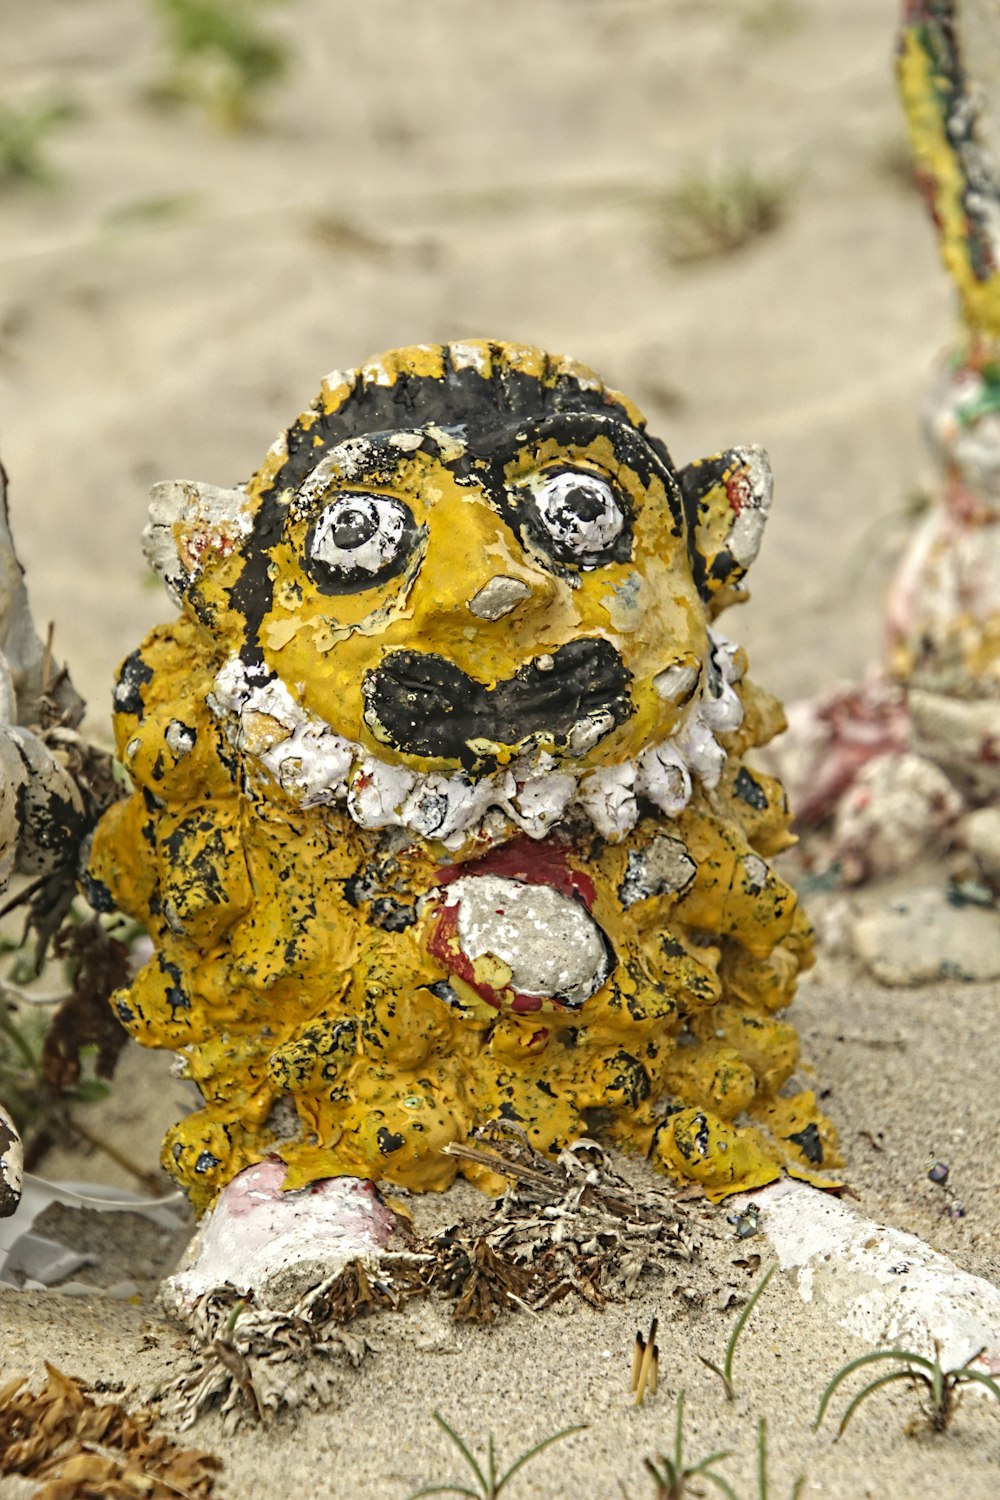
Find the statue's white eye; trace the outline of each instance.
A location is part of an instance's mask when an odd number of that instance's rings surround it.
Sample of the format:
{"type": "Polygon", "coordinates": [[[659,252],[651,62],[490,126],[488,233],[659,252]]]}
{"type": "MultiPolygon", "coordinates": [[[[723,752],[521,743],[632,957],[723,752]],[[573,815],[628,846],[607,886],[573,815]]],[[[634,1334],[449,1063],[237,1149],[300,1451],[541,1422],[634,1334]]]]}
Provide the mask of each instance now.
{"type": "Polygon", "coordinates": [[[556,561],[574,563],[586,569],[596,567],[619,557],[622,548],[615,544],[626,539],[627,518],[619,497],[608,482],[594,474],[578,471],[564,471],[540,475],[530,487],[536,522],[532,529],[556,561]]]}
{"type": "Polygon", "coordinates": [[[351,592],[384,581],[401,571],[418,533],[412,515],[406,504],[394,497],[367,493],[347,492],[339,495],[326,506],[310,527],[306,541],[306,564],[311,575],[324,592],[351,592]]]}

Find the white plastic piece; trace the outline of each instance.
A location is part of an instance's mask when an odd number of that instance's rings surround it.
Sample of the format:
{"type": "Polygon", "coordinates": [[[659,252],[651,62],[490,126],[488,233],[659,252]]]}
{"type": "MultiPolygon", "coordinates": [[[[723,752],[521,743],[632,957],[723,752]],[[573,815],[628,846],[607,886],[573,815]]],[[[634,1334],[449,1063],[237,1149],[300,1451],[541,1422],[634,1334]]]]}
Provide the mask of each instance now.
{"type": "Polygon", "coordinates": [[[61,1270],[55,1270],[53,1242],[30,1235],[35,1220],[51,1203],[60,1203],[73,1208],[87,1208],[102,1212],[124,1212],[137,1213],[164,1228],[177,1230],[184,1226],[186,1219],[179,1207],[186,1202],[183,1193],[175,1192],[161,1199],[152,1199],[100,1185],[48,1181],[25,1173],[20,1201],[13,1215],[0,1220],[0,1283],[13,1284],[10,1272],[15,1265],[33,1279],[49,1284],[44,1278],[70,1274],[86,1261],[78,1259],[74,1264],[65,1263],[61,1270]],[[31,1243],[24,1250],[23,1243],[28,1235],[35,1242],[37,1261],[31,1258],[31,1243]]]}

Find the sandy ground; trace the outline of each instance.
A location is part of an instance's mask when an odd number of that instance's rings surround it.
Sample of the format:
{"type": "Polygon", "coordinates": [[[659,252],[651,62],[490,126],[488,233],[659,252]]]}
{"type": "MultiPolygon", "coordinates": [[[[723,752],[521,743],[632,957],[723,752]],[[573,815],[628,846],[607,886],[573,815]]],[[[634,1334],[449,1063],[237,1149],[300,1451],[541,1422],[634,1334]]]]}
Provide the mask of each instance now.
{"type": "MultiPolygon", "coordinates": [[[[879,603],[906,497],[927,477],[916,412],[933,363],[952,333],[951,298],[919,200],[897,170],[902,132],[890,70],[895,0],[792,0],[788,6],[697,0],[383,0],[316,8],[295,0],[273,18],[297,49],[293,76],[269,104],[265,128],[243,137],[214,133],[198,114],[154,111],[141,93],[162,64],[147,7],[125,0],[0,0],[3,97],[13,103],[61,93],[79,101],[82,113],[50,141],[57,187],[0,195],[0,451],[11,478],[15,525],[39,620],[51,619],[100,734],[114,664],[166,610],[137,550],[149,483],[181,476],[228,484],[246,476],[330,368],[403,343],[477,334],[516,338],[575,353],[637,399],[681,462],[738,441],[763,441],[777,470],[777,500],[747,609],[726,624],[748,644],[755,675],[788,697],[859,673],[877,647],[879,603]],[[736,161],[789,178],[788,216],[780,229],[733,256],[682,267],[668,262],[658,195],[685,171],[736,161]],[[761,29],[760,18],[785,12],[788,27],[761,29]]],[[[677,1283],[653,1283],[630,1305],[512,1317],[491,1332],[454,1327],[437,1311],[382,1321],[370,1334],[378,1349],[346,1382],[337,1408],[227,1439],[211,1417],[192,1436],[226,1460],[221,1493],[400,1500],[423,1482],[459,1478],[458,1458],[429,1417],[436,1406],[480,1449],[491,1430],[505,1459],[562,1425],[587,1421],[589,1430],[547,1452],[509,1487],[517,1496],[648,1497],[641,1457],[670,1449],[676,1392],[687,1389],[690,1457],[733,1448],[726,1471],[742,1498],[756,1492],[751,1463],[756,1417],[769,1417],[774,1500],[805,1470],[805,1496],[990,1500],[1000,1492],[1000,1425],[988,1402],[968,1401],[946,1437],[906,1436],[907,1394],[876,1397],[839,1445],[808,1431],[824,1381],[860,1348],[805,1305],[783,1277],[771,1282],[737,1355],[738,1401],[730,1406],[695,1354],[718,1358],[736,1311],[717,1309],[726,1287],[753,1284],[733,1261],[746,1254],[718,1214],[705,1223],[703,1259],[677,1283]],[[656,1312],[663,1323],[661,1392],[637,1410],[626,1394],[632,1337],[656,1312]]],[[[866,1211],[920,1234],[977,1275],[1000,1276],[995,1142],[998,1136],[996,994],[975,985],[890,993],[831,957],[804,983],[795,1013],[866,1211]],[[936,1158],[952,1168],[944,1191],[925,1176],[936,1158]]],[[[141,1304],[0,1291],[0,1377],[40,1374],[42,1360],[144,1396],[181,1351],[148,1295],[164,1246],[141,1231],[125,1258],[145,1286],[141,1304]]],[[[160,1132],[182,1103],[159,1058],[134,1055],[115,1097],[87,1118],[153,1164],[160,1132]]],[[[114,1180],[102,1158],[49,1160],[49,1174],[114,1180]]],[[[0,1481],[2,1500],[31,1492],[18,1481],[0,1481]]]]}

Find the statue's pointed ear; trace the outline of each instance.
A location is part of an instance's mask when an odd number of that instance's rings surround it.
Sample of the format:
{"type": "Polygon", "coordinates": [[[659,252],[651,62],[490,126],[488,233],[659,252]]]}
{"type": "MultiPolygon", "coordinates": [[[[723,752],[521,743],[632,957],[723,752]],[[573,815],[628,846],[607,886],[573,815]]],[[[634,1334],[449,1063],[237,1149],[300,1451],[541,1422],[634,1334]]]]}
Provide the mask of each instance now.
{"type": "Polygon", "coordinates": [[[172,599],[179,607],[195,591],[200,578],[215,562],[228,557],[238,550],[252,527],[247,494],[242,488],[225,489],[192,481],[170,481],[156,484],[151,491],[148,523],[143,533],[143,549],[148,562],[163,580],[172,599]]]}
{"type": "Polygon", "coordinates": [[[691,525],[695,580],[704,598],[720,609],[742,597],[739,584],[758,552],[772,496],[772,473],[766,453],[758,446],[736,447],[713,457],[693,462],[679,472],[678,479],[691,525]]]}

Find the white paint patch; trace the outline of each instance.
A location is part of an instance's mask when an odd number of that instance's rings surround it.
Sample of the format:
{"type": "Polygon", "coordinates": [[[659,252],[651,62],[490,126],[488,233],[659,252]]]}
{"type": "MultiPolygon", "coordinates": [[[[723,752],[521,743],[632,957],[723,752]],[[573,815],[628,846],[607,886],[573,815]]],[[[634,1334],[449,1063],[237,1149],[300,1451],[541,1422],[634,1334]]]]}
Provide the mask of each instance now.
{"type": "Polygon", "coordinates": [[[311,531],[308,549],[310,557],[335,570],[346,580],[356,581],[359,575],[375,575],[396,559],[410,518],[406,507],[397,499],[380,495],[349,492],[333,499],[318,516],[311,531]]]}
{"type": "Polygon", "coordinates": [[[395,432],[390,435],[388,439],[389,446],[404,452],[413,452],[419,449],[424,439],[424,432],[419,430],[411,431],[395,432]]]}
{"type": "Polygon", "coordinates": [[[456,372],[466,369],[474,369],[483,379],[490,378],[490,362],[487,350],[477,344],[458,342],[454,342],[448,345],[448,354],[453,368],[456,372]]]}
{"type": "Polygon", "coordinates": [[[492,875],[471,875],[458,878],[446,888],[445,907],[457,906],[457,931],[462,950],[471,961],[489,954],[501,960],[511,971],[511,987],[520,993],[539,998],[556,998],[580,1006],[603,985],[609,970],[608,951],[599,927],[581,903],[550,887],[492,875]]]}
{"type": "Polygon", "coordinates": [[[692,693],[697,683],[700,672],[700,666],[676,663],[656,675],[653,679],[653,686],[658,695],[666,702],[677,703],[682,702],[692,693]]]}
{"type": "Polygon", "coordinates": [[[142,534],[143,551],[150,565],[162,578],[173,601],[180,606],[184,591],[202,570],[205,552],[219,556],[229,555],[251,531],[251,521],[245,489],[239,488],[225,489],[194,481],[168,481],[154,485],[151,492],[147,524],[142,534]]]}
{"type": "Polygon", "coordinates": [[[795,1272],[801,1297],[873,1349],[897,1347],[933,1358],[937,1341],[945,1368],[959,1366],[983,1349],[985,1353],[974,1367],[1000,1373],[1000,1288],[963,1271],[916,1236],[867,1219],[839,1200],[812,1187],[786,1180],[760,1191],[729,1200],[739,1209],[752,1200],[761,1208],[761,1224],[775,1249],[781,1269],[795,1272]]]}
{"type": "Polygon", "coordinates": [[[398,1225],[371,1182],[351,1177],[328,1178],[301,1190],[282,1192],[285,1168],[281,1162],[266,1162],[246,1168],[228,1183],[199,1226],[180,1271],[164,1283],[161,1294],[168,1309],[190,1309],[198,1298],[229,1284],[240,1292],[267,1292],[267,1301],[280,1306],[286,1294],[293,1302],[298,1291],[335,1273],[353,1259],[372,1257],[388,1246],[398,1225]]]}
{"type": "Polygon", "coordinates": [[[773,477],[766,451],[757,444],[733,449],[744,468],[736,482],[739,494],[740,507],[726,541],[729,552],[741,568],[747,569],[757,556],[771,503],[773,491],[773,477]]]}
{"type": "Polygon", "coordinates": [[[579,559],[584,568],[596,566],[600,556],[620,533],[624,524],[624,516],[610,485],[595,475],[578,471],[567,471],[554,474],[533,474],[525,484],[532,495],[542,525],[553,539],[579,559]],[[579,500],[581,495],[587,497],[582,512],[579,500]]]}

